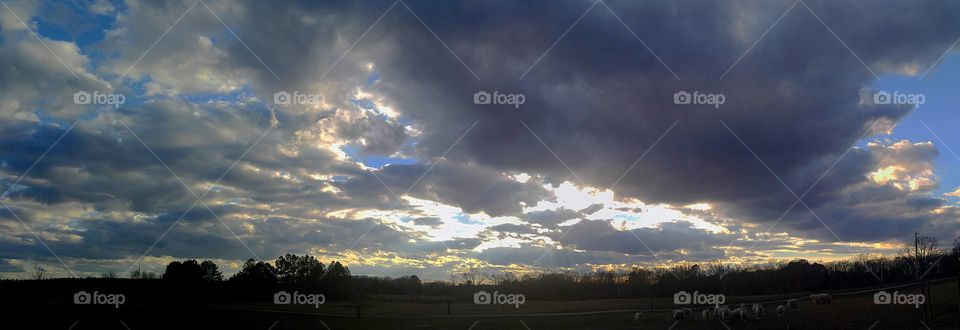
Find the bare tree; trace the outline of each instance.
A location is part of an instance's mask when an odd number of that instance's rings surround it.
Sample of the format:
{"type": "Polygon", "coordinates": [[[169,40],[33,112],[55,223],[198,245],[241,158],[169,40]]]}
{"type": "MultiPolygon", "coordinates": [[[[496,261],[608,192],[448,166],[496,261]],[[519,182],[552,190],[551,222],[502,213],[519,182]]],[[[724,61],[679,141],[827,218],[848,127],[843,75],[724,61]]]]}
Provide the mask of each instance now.
{"type": "Polygon", "coordinates": [[[472,267],[459,274],[463,280],[465,284],[472,285],[482,285],[484,278],[484,274],[482,274],[479,268],[472,267]]]}
{"type": "Polygon", "coordinates": [[[712,277],[716,277],[717,279],[721,279],[728,273],[732,271],[732,266],[722,264],[719,260],[714,260],[707,264],[704,271],[707,276],[712,277]]]}
{"type": "Polygon", "coordinates": [[[909,243],[899,251],[900,257],[907,259],[912,263],[912,269],[915,275],[915,279],[919,280],[929,269],[934,266],[945,253],[944,249],[940,246],[939,241],[935,237],[916,234],[912,247],[909,243]]]}
{"type": "Polygon", "coordinates": [[[144,271],[139,268],[139,267],[135,270],[131,271],[129,277],[133,279],[156,279],[160,277],[155,273],[150,271],[144,271]]]}
{"type": "Polygon", "coordinates": [[[32,272],[30,276],[33,280],[42,280],[46,278],[47,276],[47,270],[41,266],[37,264],[35,264],[32,272]]]}

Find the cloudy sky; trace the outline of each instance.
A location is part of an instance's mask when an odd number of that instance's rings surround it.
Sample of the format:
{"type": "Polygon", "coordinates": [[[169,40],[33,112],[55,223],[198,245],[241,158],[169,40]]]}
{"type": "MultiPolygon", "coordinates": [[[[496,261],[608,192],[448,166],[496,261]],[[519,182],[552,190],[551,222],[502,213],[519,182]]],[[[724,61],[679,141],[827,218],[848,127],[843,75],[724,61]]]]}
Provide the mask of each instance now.
{"type": "Polygon", "coordinates": [[[948,241],[960,235],[960,149],[960,92],[960,1],[520,1],[198,1],[84,0],[41,2],[4,0],[0,15],[0,202],[0,277],[19,277],[37,264],[63,276],[146,269],[158,271],[172,259],[213,258],[230,274],[245,258],[272,259],[284,253],[308,253],[347,264],[355,273],[448,279],[451,273],[473,268],[495,271],[583,270],[717,261],[744,264],[796,258],[830,260],[864,254],[891,254],[917,231],[948,241]]]}

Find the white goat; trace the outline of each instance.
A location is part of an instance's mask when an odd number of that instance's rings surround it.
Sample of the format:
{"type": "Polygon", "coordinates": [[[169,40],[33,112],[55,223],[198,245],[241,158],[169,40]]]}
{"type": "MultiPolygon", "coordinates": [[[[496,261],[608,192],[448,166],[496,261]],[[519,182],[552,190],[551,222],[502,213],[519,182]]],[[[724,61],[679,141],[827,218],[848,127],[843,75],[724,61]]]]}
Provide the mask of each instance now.
{"type": "Polygon", "coordinates": [[[783,305],[779,305],[776,309],[777,316],[779,317],[783,317],[785,314],[787,308],[784,306],[783,305]]]}
{"type": "Polygon", "coordinates": [[[730,320],[731,319],[733,315],[732,311],[729,307],[723,306],[725,307],[721,307],[720,312],[722,315],[722,319],[726,320],[730,320]]]}
{"type": "Polygon", "coordinates": [[[799,307],[799,303],[797,299],[789,299],[787,302],[787,308],[795,309],[799,307]]]}
{"type": "Polygon", "coordinates": [[[681,309],[674,309],[672,312],[672,319],[675,320],[683,320],[684,318],[684,311],[681,309]]]}
{"type": "Polygon", "coordinates": [[[642,312],[636,312],[634,315],[634,324],[640,324],[641,320],[642,320],[643,316],[642,312]]]}
{"type": "Polygon", "coordinates": [[[752,306],[752,310],[755,317],[759,318],[762,315],[763,311],[763,306],[760,304],[753,304],[752,306]]]}
{"type": "Polygon", "coordinates": [[[738,320],[741,322],[746,322],[748,319],[748,313],[746,309],[742,308],[738,308],[732,311],[732,315],[733,319],[738,320]]]}

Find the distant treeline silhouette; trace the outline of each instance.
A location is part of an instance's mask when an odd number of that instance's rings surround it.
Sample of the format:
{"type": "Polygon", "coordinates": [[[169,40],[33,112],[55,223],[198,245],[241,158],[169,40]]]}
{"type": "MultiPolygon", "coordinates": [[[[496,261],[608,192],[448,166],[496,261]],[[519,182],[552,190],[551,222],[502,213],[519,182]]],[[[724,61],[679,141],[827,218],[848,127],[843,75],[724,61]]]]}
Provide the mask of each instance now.
{"type": "MultiPolygon", "coordinates": [[[[217,264],[209,260],[199,262],[195,260],[175,261],[168,264],[163,274],[159,277],[162,281],[178,286],[189,286],[201,291],[206,287],[219,287],[235,291],[228,296],[236,296],[237,292],[263,295],[280,290],[286,290],[322,293],[331,298],[338,299],[353,297],[352,285],[353,277],[348,268],[335,260],[327,266],[311,255],[284,254],[272,263],[251,259],[247,260],[236,274],[225,280],[217,264]]],[[[137,271],[131,273],[131,278],[154,279],[158,277],[154,274],[137,271]]]]}
{"type": "Polygon", "coordinates": [[[904,245],[896,257],[869,257],[863,254],[851,260],[812,263],[804,259],[758,265],[731,266],[716,262],[678,265],[668,268],[620,270],[579,273],[575,272],[530,274],[517,277],[508,273],[489,273],[473,270],[459,274],[455,282],[476,289],[523,293],[530,299],[587,299],[643,297],[670,297],[678,291],[720,293],[727,295],[764,295],[833,290],[883,285],[957,276],[960,271],[960,238],[953,241],[952,248],[948,251],[941,247],[939,241],[932,237],[917,235],[915,241],[904,245]]]}
{"type": "Polygon", "coordinates": [[[380,299],[436,301],[468,301],[476,291],[482,290],[524,294],[528,299],[549,300],[668,297],[681,290],[730,295],[768,295],[868,287],[955,276],[960,272],[960,239],[954,241],[949,251],[941,247],[936,239],[918,235],[915,242],[905,245],[897,257],[870,257],[862,255],[850,260],[816,263],[802,259],[758,265],[727,265],[717,262],[678,265],[667,268],[640,268],[582,273],[574,272],[543,272],[518,275],[510,272],[486,272],[476,268],[459,272],[447,281],[424,282],[416,276],[392,277],[353,276],[348,268],[336,260],[326,265],[312,256],[287,254],[276,259],[273,263],[251,259],[246,261],[237,273],[226,280],[214,261],[188,260],[169,262],[163,274],[133,270],[126,279],[114,274],[105,274],[98,278],[45,279],[46,271],[37,266],[29,280],[0,280],[0,288],[15,296],[60,289],[107,290],[157,298],[150,301],[176,303],[181,299],[198,300],[266,300],[279,290],[322,293],[331,301],[374,297],[380,299]]]}

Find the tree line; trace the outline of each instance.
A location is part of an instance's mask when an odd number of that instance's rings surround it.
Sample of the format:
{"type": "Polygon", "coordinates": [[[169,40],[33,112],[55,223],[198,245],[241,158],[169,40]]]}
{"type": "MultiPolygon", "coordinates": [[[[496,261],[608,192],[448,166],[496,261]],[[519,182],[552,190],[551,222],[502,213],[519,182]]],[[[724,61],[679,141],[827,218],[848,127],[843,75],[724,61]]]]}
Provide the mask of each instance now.
{"type": "Polygon", "coordinates": [[[519,276],[509,273],[487,273],[477,270],[470,270],[459,274],[451,281],[467,287],[476,287],[525,294],[528,299],[584,299],[650,297],[670,297],[678,291],[720,293],[727,295],[765,295],[823,291],[879,286],[957,276],[960,271],[960,238],[953,241],[950,249],[945,248],[933,237],[917,235],[913,242],[906,243],[895,257],[860,255],[852,259],[819,263],[801,259],[784,262],[748,265],[730,265],[717,262],[681,264],[666,268],[637,268],[632,269],[588,272],[538,273],[519,276]]]}
{"type": "MultiPolygon", "coordinates": [[[[120,279],[114,274],[104,274],[100,280],[123,280],[127,289],[143,287],[142,283],[159,283],[154,290],[172,288],[175,295],[204,299],[211,296],[230,299],[262,299],[279,290],[321,293],[334,300],[373,297],[382,299],[425,300],[469,300],[472,294],[480,290],[521,293],[529,299],[555,300],[668,297],[681,290],[720,293],[727,295],[763,295],[834,290],[895,284],[913,281],[957,276],[960,271],[960,239],[955,240],[948,250],[932,237],[917,235],[915,241],[905,244],[896,257],[870,257],[862,254],[853,259],[819,263],[803,259],[752,265],[732,265],[715,262],[682,264],[666,267],[584,272],[543,272],[520,274],[508,272],[489,272],[474,268],[459,272],[446,281],[423,282],[416,276],[388,277],[359,276],[351,274],[349,268],[336,261],[324,264],[311,255],[284,254],[272,262],[251,259],[246,261],[237,273],[225,279],[217,264],[212,261],[187,260],[170,262],[162,274],[137,269],[129,274],[129,279],[120,279]]],[[[38,267],[30,279],[41,280],[45,275],[45,270],[38,267]]]]}

